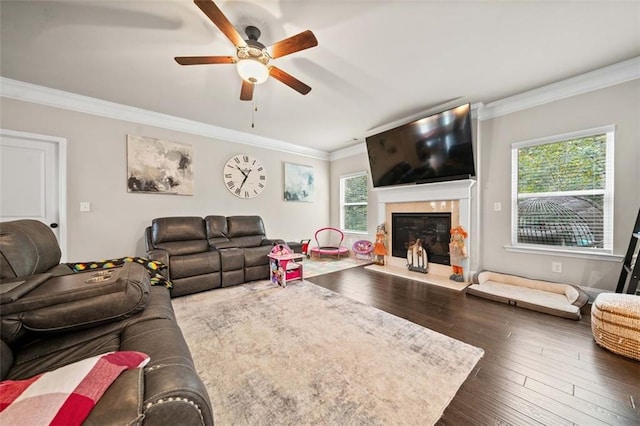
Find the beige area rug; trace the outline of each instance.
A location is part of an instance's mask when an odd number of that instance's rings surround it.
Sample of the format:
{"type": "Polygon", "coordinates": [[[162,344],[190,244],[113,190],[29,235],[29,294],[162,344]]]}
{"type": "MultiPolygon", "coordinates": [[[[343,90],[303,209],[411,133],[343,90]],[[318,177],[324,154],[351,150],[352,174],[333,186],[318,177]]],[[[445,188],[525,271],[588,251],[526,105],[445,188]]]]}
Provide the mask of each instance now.
{"type": "Polygon", "coordinates": [[[304,277],[308,278],[359,266],[368,265],[372,263],[372,261],[356,259],[352,257],[339,259],[325,258],[311,258],[309,259],[305,258],[303,262],[304,268],[304,277]]]}
{"type": "Polygon", "coordinates": [[[466,344],[382,311],[347,298],[306,281],[297,281],[283,288],[264,282],[216,290],[173,299],[174,308],[198,370],[210,393],[216,425],[374,425],[403,424],[429,425],[435,423],[483,354],[483,350],[466,344]]]}
{"type": "Polygon", "coordinates": [[[410,271],[405,267],[400,267],[392,265],[384,265],[384,266],[372,264],[373,265],[365,266],[365,269],[392,275],[423,282],[429,284],[435,285],[457,291],[462,291],[471,283],[467,282],[457,282],[449,279],[445,272],[450,272],[448,267],[447,271],[440,274],[431,272],[432,267],[430,268],[430,272],[426,274],[410,271]]]}

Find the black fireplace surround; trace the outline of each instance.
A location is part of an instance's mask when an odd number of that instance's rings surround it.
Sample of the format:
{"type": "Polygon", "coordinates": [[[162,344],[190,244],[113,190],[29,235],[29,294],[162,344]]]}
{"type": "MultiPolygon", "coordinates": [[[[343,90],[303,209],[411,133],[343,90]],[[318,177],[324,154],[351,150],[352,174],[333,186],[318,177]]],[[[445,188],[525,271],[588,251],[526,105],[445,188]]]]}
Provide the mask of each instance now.
{"type": "Polygon", "coordinates": [[[423,247],[426,251],[428,256],[428,262],[446,265],[450,265],[449,244],[450,240],[451,218],[451,213],[392,213],[392,219],[391,230],[392,238],[391,251],[392,256],[406,259],[407,249],[410,245],[414,244],[419,237],[423,247]]]}

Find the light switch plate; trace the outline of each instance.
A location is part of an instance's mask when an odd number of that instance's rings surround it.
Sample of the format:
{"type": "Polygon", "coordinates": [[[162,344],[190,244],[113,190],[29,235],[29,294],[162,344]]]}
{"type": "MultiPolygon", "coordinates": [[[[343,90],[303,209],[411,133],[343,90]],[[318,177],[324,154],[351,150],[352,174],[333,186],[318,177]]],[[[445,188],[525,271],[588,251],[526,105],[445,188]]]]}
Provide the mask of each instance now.
{"type": "Polygon", "coordinates": [[[91,211],[91,207],[90,202],[80,202],[80,211],[83,212],[89,212],[91,211]]]}

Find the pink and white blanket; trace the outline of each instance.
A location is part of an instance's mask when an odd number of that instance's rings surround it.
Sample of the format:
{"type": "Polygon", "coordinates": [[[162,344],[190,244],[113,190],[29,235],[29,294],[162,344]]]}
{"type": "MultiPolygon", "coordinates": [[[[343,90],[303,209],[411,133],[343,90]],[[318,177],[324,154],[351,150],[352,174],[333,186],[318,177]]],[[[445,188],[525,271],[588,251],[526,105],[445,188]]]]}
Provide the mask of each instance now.
{"type": "Polygon", "coordinates": [[[0,425],[80,425],[85,419],[112,382],[125,370],[142,367],[148,363],[149,357],[143,353],[131,351],[120,351],[100,355],[70,364],[53,371],[44,373],[25,380],[0,382],[0,425]]]}

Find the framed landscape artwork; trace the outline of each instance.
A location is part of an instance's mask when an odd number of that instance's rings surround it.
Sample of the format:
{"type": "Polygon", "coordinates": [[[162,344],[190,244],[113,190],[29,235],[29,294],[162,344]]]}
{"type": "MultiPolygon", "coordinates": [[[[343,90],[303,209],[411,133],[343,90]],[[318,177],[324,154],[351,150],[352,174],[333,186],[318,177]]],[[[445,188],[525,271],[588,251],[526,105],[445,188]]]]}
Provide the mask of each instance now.
{"type": "Polygon", "coordinates": [[[288,163],[284,163],[284,201],[295,201],[310,202],[314,201],[314,173],[313,168],[309,166],[288,163]]]}
{"type": "Polygon", "coordinates": [[[127,135],[127,168],[128,178],[127,182],[128,192],[155,193],[182,195],[193,195],[194,180],[193,175],[193,149],[190,145],[159,139],[131,135],[127,135]]]}

